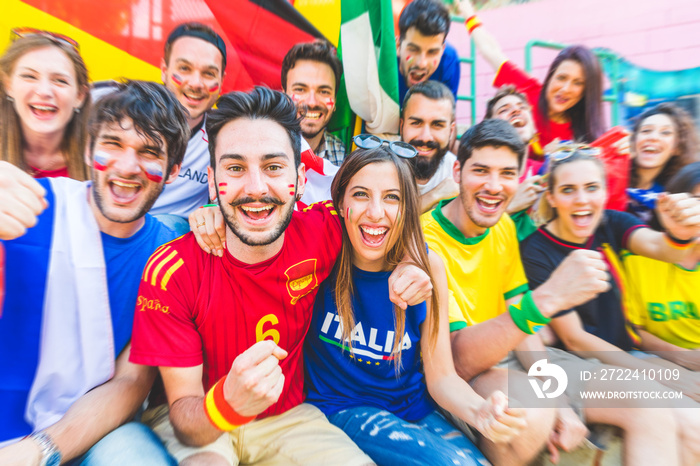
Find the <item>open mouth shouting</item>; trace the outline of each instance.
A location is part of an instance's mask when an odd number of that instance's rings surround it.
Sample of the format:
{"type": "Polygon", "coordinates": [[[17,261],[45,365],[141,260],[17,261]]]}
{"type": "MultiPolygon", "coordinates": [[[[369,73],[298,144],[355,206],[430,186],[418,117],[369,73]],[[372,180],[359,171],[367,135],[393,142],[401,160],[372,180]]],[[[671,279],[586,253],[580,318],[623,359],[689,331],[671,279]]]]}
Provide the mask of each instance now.
{"type": "Polygon", "coordinates": [[[49,119],[53,117],[58,111],[58,107],[54,105],[45,103],[38,103],[36,104],[29,104],[30,112],[36,117],[40,119],[49,119]]]}
{"type": "Polygon", "coordinates": [[[419,83],[426,80],[428,76],[428,70],[422,69],[413,68],[409,69],[408,76],[408,81],[411,86],[419,83]]]}
{"type": "Polygon", "coordinates": [[[133,180],[119,179],[111,179],[108,183],[110,193],[115,203],[119,205],[126,205],[132,203],[137,199],[143,187],[141,183],[133,180]]]}
{"type": "Polygon", "coordinates": [[[268,197],[257,200],[254,200],[249,198],[237,200],[230,204],[236,209],[245,222],[252,225],[261,226],[267,224],[277,209],[281,206],[285,204],[277,199],[268,197]]]}
{"type": "Polygon", "coordinates": [[[589,209],[584,210],[580,210],[572,213],[571,216],[574,225],[579,228],[587,228],[593,224],[593,211],[589,209]]]}
{"type": "Polygon", "coordinates": [[[387,236],[389,228],[385,226],[372,226],[363,224],[359,226],[361,237],[364,244],[369,247],[374,248],[380,247],[384,242],[387,236]]]}
{"type": "Polygon", "coordinates": [[[524,119],[521,115],[517,115],[510,118],[509,123],[515,128],[520,128],[524,127],[527,123],[526,119],[524,119]]]}
{"type": "Polygon", "coordinates": [[[506,200],[503,196],[494,196],[485,194],[481,194],[476,196],[476,203],[480,211],[486,214],[494,214],[498,213],[500,209],[504,204],[506,200]]]}
{"type": "Polygon", "coordinates": [[[208,98],[208,94],[201,92],[196,92],[191,90],[187,90],[182,93],[187,103],[192,106],[196,106],[200,104],[208,98]]]}

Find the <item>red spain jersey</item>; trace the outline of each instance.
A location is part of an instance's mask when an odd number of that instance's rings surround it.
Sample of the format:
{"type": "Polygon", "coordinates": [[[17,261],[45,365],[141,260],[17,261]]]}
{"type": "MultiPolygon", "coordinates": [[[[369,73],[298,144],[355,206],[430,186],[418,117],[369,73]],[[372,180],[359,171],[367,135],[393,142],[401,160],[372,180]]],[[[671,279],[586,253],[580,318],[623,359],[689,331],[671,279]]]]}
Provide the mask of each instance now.
{"type": "Polygon", "coordinates": [[[320,283],[330,274],[340,250],[342,241],[340,223],[331,201],[311,205],[302,212],[294,212],[285,234],[282,249],[274,257],[257,264],[244,264],[226,252],[222,258],[207,254],[198,246],[192,232],[161,247],[152,255],[143,272],[136,308],[130,360],[135,363],[153,366],[176,367],[191,367],[203,364],[203,386],[206,391],[220,378],[228,373],[236,357],[261,339],[272,339],[289,354],[280,364],[286,380],[279,401],[257,417],[281,414],[304,401],[303,341],[310,324],[314,301],[320,283]]]}

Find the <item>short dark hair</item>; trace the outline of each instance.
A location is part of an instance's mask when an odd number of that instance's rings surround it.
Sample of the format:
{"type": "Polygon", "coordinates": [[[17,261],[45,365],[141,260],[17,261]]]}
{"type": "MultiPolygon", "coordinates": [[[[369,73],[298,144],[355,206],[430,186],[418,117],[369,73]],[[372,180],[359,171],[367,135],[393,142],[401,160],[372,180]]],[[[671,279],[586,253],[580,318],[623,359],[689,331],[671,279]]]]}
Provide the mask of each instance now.
{"type": "Polygon", "coordinates": [[[695,162],[687,165],[680,169],[669,181],[666,186],[667,191],[672,194],[679,193],[691,193],[696,187],[700,185],[700,162],[695,162]]]}
{"type": "Polygon", "coordinates": [[[326,64],[332,69],[335,79],[335,91],[337,95],[340,84],[340,81],[343,70],[341,61],[338,59],[335,47],[326,40],[322,39],[318,39],[311,42],[299,43],[293,46],[284,57],[281,70],[281,77],[282,87],[286,92],[287,88],[287,76],[290,69],[294,68],[299,60],[307,60],[314,61],[326,64]]]}
{"type": "Polygon", "coordinates": [[[496,93],[487,103],[486,111],[484,119],[489,119],[494,118],[494,110],[497,103],[503,98],[507,96],[512,95],[519,98],[523,103],[530,107],[529,102],[527,98],[524,93],[519,92],[515,86],[511,85],[505,85],[498,88],[496,93]]]}
{"type": "Polygon", "coordinates": [[[220,35],[210,27],[204,24],[196,22],[188,22],[179,25],[171,32],[166,41],[164,47],[164,60],[167,65],[169,62],[173,43],[178,39],[182,37],[192,37],[200,39],[210,43],[218,49],[222,56],[222,75],[225,70],[227,62],[227,52],[225,43],[220,35]]]}
{"type": "Polygon", "coordinates": [[[187,117],[187,111],[171,92],[166,89],[163,85],[152,82],[131,80],[116,84],[115,91],[110,93],[99,99],[91,111],[88,130],[90,137],[90,151],[93,152],[98,135],[104,124],[119,124],[128,117],[132,122],[137,133],[157,143],[161,149],[167,144],[167,169],[166,179],[174,165],[180,165],[183,160],[190,134],[187,117]]]}
{"type": "Polygon", "coordinates": [[[404,118],[404,110],[412,96],[418,94],[422,95],[431,100],[445,100],[449,101],[451,106],[453,120],[455,115],[455,100],[454,95],[450,89],[444,84],[438,81],[428,80],[410,87],[407,92],[404,98],[401,110],[401,117],[404,118]]]}
{"type": "MultiPolygon", "coordinates": [[[[226,124],[237,119],[267,119],[278,123],[287,131],[293,151],[295,167],[298,167],[301,162],[301,128],[296,106],[289,96],[279,91],[275,91],[266,87],[256,86],[251,92],[238,91],[225,94],[218,99],[216,109],[208,112],[206,120],[206,130],[209,140],[210,162],[212,169],[216,170],[216,159],[215,155],[216,141],[221,128],[226,124]]],[[[262,133],[259,137],[265,137],[262,133]]]]}
{"type": "Polygon", "coordinates": [[[409,28],[414,27],[424,36],[435,36],[439,34],[444,34],[446,39],[449,30],[451,21],[449,12],[445,5],[440,1],[436,0],[413,0],[405,6],[400,15],[398,24],[400,41],[403,40],[409,28]]]}
{"type": "Polygon", "coordinates": [[[498,119],[487,119],[468,129],[461,137],[457,158],[461,167],[471,157],[474,149],[478,149],[484,147],[506,147],[513,151],[517,156],[518,160],[518,166],[521,167],[524,162],[526,150],[526,146],[517,132],[508,122],[498,119]]]}

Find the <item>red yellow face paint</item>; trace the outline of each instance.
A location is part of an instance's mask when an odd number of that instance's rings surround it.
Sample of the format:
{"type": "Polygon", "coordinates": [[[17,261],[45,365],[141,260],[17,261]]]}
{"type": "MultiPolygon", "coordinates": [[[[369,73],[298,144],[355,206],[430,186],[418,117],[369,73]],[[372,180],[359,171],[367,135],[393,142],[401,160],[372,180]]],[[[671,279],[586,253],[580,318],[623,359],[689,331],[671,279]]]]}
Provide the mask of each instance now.
{"type": "Polygon", "coordinates": [[[214,93],[218,91],[220,87],[219,84],[220,83],[217,83],[208,89],[209,93],[214,93]]]}
{"type": "Polygon", "coordinates": [[[290,196],[294,196],[296,195],[296,191],[294,183],[287,186],[290,190],[290,196]]]}
{"type": "Polygon", "coordinates": [[[172,82],[178,86],[181,86],[183,82],[182,78],[178,75],[177,74],[173,74],[171,77],[172,82]]]}
{"type": "Polygon", "coordinates": [[[219,195],[225,195],[227,191],[227,183],[225,182],[220,182],[219,184],[218,182],[219,191],[219,195]]]}

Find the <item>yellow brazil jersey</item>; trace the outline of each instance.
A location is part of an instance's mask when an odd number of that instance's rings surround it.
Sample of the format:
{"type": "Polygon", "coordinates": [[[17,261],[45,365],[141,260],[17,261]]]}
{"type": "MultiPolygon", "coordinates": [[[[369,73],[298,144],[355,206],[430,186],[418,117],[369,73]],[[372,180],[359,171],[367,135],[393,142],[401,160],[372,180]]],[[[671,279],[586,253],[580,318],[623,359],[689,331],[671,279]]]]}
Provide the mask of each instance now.
{"type": "Polygon", "coordinates": [[[677,346],[689,349],[700,349],[700,266],[693,270],[688,270],[679,266],[627,253],[623,255],[624,265],[628,280],[628,299],[629,317],[632,323],[639,326],[659,338],[677,346]]]}
{"type": "Polygon", "coordinates": [[[501,314],[506,311],[505,300],[529,290],[521,260],[515,226],[511,218],[504,214],[497,224],[478,237],[467,238],[443,215],[440,209],[451,200],[444,200],[433,210],[424,214],[421,219],[426,240],[430,248],[441,257],[447,270],[448,286],[457,304],[457,308],[450,306],[450,330],[453,331],[488,320],[501,314]]]}

